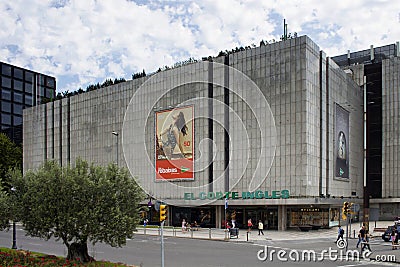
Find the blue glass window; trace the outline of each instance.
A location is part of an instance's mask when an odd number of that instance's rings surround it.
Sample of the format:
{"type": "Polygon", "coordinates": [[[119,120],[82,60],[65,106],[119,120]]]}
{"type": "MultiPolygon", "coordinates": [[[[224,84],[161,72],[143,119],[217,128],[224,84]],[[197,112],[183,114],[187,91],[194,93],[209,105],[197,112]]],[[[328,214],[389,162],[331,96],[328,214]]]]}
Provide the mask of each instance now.
{"type": "Polygon", "coordinates": [[[13,124],[14,126],[21,125],[22,125],[23,120],[21,116],[13,116],[13,124]]]}
{"type": "Polygon", "coordinates": [[[33,91],[33,84],[27,83],[25,83],[25,92],[27,93],[31,93],[32,95],[33,91]]]}
{"type": "Polygon", "coordinates": [[[25,74],[25,81],[32,83],[34,83],[34,74],[31,72],[26,71],[25,74]]]}
{"type": "Polygon", "coordinates": [[[6,112],[11,113],[11,103],[6,101],[2,101],[1,106],[1,108],[2,112],[6,112]]]}
{"type": "Polygon", "coordinates": [[[16,68],[14,68],[14,78],[16,78],[22,80],[23,78],[23,70],[16,68]]]}
{"type": "Polygon", "coordinates": [[[13,107],[14,107],[14,111],[13,113],[15,114],[22,115],[23,111],[23,105],[19,104],[14,104],[13,107]]]}
{"type": "Polygon", "coordinates": [[[2,87],[11,88],[11,80],[10,78],[2,77],[2,87]]]}
{"type": "Polygon", "coordinates": [[[4,75],[11,76],[11,66],[6,65],[2,65],[2,74],[4,75]]]}
{"type": "Polygon", "coordinates": [[[22,93],[14,92],[14,102],[21,103],[23,102],[23,95],[22,93]]]}
{"type": "Polygon", "coordinates": [[[23,83],[22,81],[14,80],[14,89],[19,91],[23,91],[23,83]]]}
{"type": "Polygon", "coordinates": [[[31,95],[25,95],[25,105],[28,106],[33,106],[33,99],[31,95]]]}
{"type": "Polygon", "coordinates": [[[1,123],[4,124],[11,125],[11,115],[7,114],[3,114],[5,113],[1,114],[1,123]]]}
{"type": "Polygon", "coordinates": [[[11,91],[7,89],[3,88],[2,89],[2,94],[1,92],[2,100],[11,100],[11,91]]]}

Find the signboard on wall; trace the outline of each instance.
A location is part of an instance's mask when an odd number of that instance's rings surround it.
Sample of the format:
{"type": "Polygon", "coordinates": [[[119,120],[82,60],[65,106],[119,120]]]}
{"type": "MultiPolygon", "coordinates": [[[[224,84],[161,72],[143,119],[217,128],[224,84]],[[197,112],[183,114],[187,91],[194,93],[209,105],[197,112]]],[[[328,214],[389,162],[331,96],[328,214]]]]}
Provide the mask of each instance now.
{"type": "Polygon", "coordinates": [[[193,106],[186,106],[184,107],[160,111],[155,113],[156,118],[155,133],[155,149],[156,181],[169,180],[189,180],[194,179],[194,164],[193,159],[194,155],[193,144],[194,129],[193,114],[193,106]]]}
{"type": "Polygon", "coordinates": [[[336,114],[335,133],[335,150],[334,148],[335,154],[336,163],[335,170],[335,176],[341,178],[349,178],[349,112],[337,104],[336,105],[336,109],[335,116],[336,114]]]}

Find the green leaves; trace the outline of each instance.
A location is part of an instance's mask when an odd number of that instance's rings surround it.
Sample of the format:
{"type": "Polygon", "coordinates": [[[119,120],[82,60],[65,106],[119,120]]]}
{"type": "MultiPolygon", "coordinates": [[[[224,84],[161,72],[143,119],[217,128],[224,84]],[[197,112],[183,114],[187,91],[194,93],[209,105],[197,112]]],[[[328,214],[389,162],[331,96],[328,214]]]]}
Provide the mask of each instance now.
{"type": "Polygon", "coordinates": [[[90,241],[94,244],[100,241],[115,246],[124,245],[127,237],[131,237],[139,221],[139,202],[143,200],[144,196],[141,189],[130,175],[127,170],[118,168],[115,164],[111,164],[106,167],[90,165],[81,159],[77,159],[74,166],[60,167],[55,161],[49,161],[45,163],[36,171],[27,172],[24,178],[19,180],[18,187],[20,191],[21,219],[29,235],[40,237],[46,239],[52,237],[61,238],[68,247],[71,242],[85,243],[90,241]]]}
{"type": "Polygon", "coordinates": [[[4,133],[0,133],[0,177],[4,190],[8,191],[11,187],[12,181],[9,181],[6,175],[9,169],[16,168],[22,169],[22,148],[11,141],[4,133]]]}

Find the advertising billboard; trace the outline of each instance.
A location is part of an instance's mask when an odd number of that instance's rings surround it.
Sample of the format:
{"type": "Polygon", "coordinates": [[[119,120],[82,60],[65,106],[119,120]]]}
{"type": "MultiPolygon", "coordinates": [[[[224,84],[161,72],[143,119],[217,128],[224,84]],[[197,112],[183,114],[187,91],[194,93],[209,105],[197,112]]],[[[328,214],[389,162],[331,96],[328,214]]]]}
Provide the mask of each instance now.
{"type": "Polygon", "coordinates": [[[349,178],[349,112],[340,106],[336,104],[336,121],[335,126],[336,142],[335,149],[336,159],[335,176],[341,178],[349,178]]]}
{"type": "Polygon", "coordinates": [[[155,113],[156,118],[155,119],[156,124],[155,127],[155,155],[156,177],[156,181],[169,180],[190,180],[194,179],[194,164],[193,159],[194,155],[193,144],[194,129],[193,114],[193,106],[187,106],[183,107],[160,111],[155,113]]]}

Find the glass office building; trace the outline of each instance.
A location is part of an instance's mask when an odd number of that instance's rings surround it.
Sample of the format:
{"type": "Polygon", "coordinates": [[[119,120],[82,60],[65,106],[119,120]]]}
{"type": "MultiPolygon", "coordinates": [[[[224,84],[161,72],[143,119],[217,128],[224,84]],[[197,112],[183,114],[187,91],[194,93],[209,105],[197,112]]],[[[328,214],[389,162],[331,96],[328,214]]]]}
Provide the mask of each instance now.
{"type": "Polygon", "coordinates": [[[55,98],[56,84],[55,78],[29,70],[15,66],[0,61],[0,71],[1,99],[0,104],[1,116],[0,121],[1,132],[5,133],[13,141],[17,144],[22,144],[22,139],[23,109],[34,106],[41,103],[46,98],[48,99],[55,98]]]}

